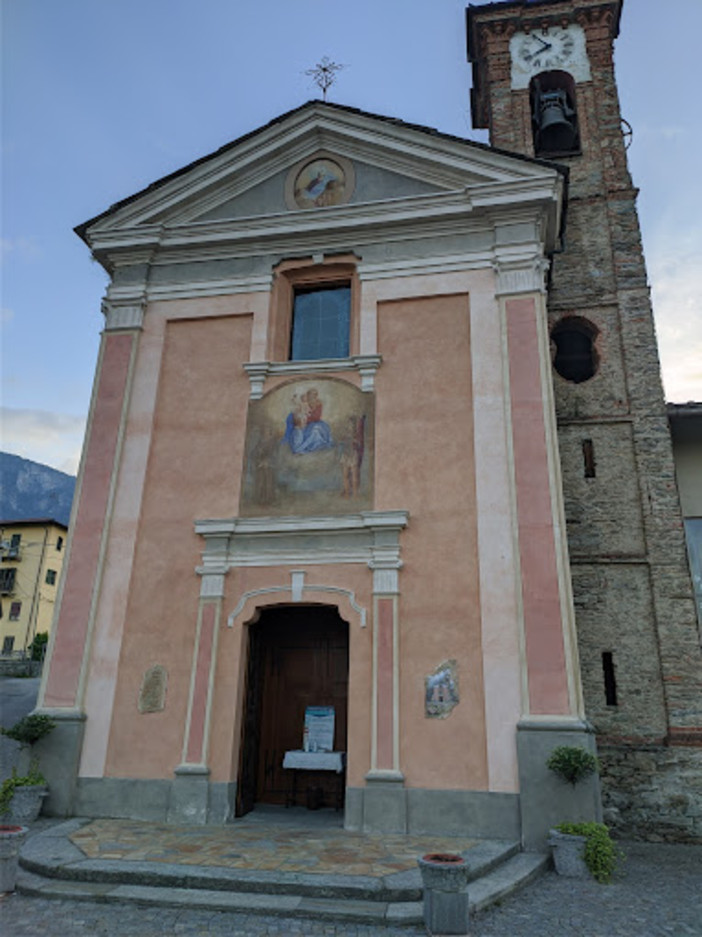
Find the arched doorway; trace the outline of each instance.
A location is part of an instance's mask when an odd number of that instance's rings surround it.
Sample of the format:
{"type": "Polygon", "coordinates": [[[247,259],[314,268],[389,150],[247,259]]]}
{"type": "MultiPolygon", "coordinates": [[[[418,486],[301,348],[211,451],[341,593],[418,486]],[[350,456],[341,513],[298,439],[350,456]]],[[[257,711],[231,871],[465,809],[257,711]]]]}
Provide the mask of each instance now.
{"type": "MultiPolygon", "coordinates": [[[[336,607],[294,604],[263,609],[257,621],[248,626],[248,661],[236,814],[240,816],[250,811],[256,803],[285,804],[292,784],[290,773],[281,768],[285,751],[302,748],[305,711],[308,706],[333,706],[335,715],[334,750],[346,752],[348,696],[348,625],[340,616],[336,607]]],[[[335,779],[320,777],[314,782],[322,786],[335,779]]]]}

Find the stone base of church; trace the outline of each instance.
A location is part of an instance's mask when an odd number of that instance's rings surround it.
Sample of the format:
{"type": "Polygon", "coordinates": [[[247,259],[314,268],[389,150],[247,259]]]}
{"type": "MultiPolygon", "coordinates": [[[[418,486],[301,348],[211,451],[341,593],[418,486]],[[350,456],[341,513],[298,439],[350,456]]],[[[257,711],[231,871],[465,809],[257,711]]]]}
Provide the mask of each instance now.
{"type": "Polygon", "coordinates": [[[180,774],[171,779],[78,778],[72,812],[75,816],[122,818],[187,825],[219,825],[233,821],[236,790],[236,783],[215,783],[202,776],[180,774]]]}
{"type": "MultiPolygon", "coordinates": [[[[595,738],[590,726],[577,720],[524,720],[518,725],[517,740],[520,793],[418,788],[407,787],[401,774],[388,772],[369,773],[364,786],[346,788],[344,828],[371,833],[454,834],[521,841],[525,849],[545,851],[549,827],[561,821],[602,820],[599,778],[595,775],[573,787],[558,778],[545,766],[550,753],[557,745],[577,745],[595,753],[595,738]]],[[[157,779],[76,777],[85,719],[79,712],[50,713],[58,723],[55,730],[40,743],[39,756],[51,790],[43,811],[53,816],[115,817],[178,824],[222,824],[234,821],[237,782],[212,782],[205,765],[180,765],[171,778],[157,779]]]]}
{"type": "Polygon", "coordinates": [[[549,828],[561,822],[602,821],[602,811],[599,778],[597,773],[580,781],[574,786],[558,778],[546,765],[551,752],[558,746],[573,746],[583,748],[596,755],[595,735],[592,727],[581,721],[541,720],[537,719],[523,719],[518,725],[517,744],[519,771],[522,846],[527,850],[546,851],[549,828]]]}
{"type": "MultiPolygon", "coordinates": [[[[520,839],[520,795],[480,791],[438,790],[406,788],[400,783],[381,781],[369,783],[366,787],[346,789],[344,824],[346,830],[373,833],[394,833],[462,835],[515,841],[520,839]]],[[[236,783],[211,783],[205,774],[181,773],[169,779],[78,778],[71,810],[62,814],[95,818],[106,817],[192,825],[218,825],[234,821],[236,783]]]]}
{"type": "Polygon", "coordinates": [[[477,791],[407,788],[398,785],[393,789],[390,782],[373,782],[362,788],[346,788],[345,829],[367,832],[404,832],[412,834],[424,834],[467,835],[476,837],[515,840],[520,840],[520,822],[519,795],[515,794],[477,791]]]}
{"type": "Polygon", "coordinates": [[[33,745],[32,756],[39,760],[41,770],[49,782],[49,793],[43,804],[43,813],[52,816],[70,816],[75,815],[73,807],[85,726],[85,714],[79,710],[41,708],[34,711],[38,714],[49,716],[55,723],[54,729],[46,736],[33,745]]]}

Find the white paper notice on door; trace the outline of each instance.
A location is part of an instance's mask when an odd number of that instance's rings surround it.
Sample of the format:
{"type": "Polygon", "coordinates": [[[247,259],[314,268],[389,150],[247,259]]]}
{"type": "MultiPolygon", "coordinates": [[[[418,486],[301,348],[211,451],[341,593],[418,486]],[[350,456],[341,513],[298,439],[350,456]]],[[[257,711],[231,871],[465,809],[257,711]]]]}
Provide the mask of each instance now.
{"type": "Polygon", "coordinates": [[[314,752],[333,752],[334,740],[335,714],[334,707],[326,706],[307,706],[305,714],[303,750],[314,752]]]}

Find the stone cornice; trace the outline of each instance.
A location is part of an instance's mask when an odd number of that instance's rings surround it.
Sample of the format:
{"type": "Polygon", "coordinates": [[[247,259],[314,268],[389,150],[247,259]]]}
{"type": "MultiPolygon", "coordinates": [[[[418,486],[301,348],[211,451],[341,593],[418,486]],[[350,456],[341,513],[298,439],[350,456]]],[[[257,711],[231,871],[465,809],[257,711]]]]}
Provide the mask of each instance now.
{"type": "Polygon", "coordinates": [[[196,571],[203,576],[221,576],[231,567],[267,567],[303,564],[321,565],[345,563],[362,563],[374,570],[398,570],[401,566],[399,536],[408,523],[408,511],[372,511],[349,515],[311,517],[241,518],[195,521],[195,531],[206,540],[201,564],[196,571]]]}
{"type": "Polygon", "coordinates": [[[355,371],[361,375],[361,389],[366,392],[373,392],[375,374],[382,361],[381,355],[358,355],[347,358],[333,359],[320,359],[309,361],[296,361],[274,362],[267,361],[244,363],[243,367],[249,376],[251,387],[250,399],[254,400],[262,398],[266,378],[270,376],[291,376],[347,371],[355,371]]]}
{"type": "Polygon", "coordinates": [[[425,237],[429,234],[465,232],[466,227],[485,228],[497,217],[525,212],[542,218],[541,227],[552,239],[557,228],[558,203],[563,181],[557,172],[542,168],[542,172],[525,178],[496,181],[446,192],[303,211],[274,213],[266,216],[173,225],[147,225],[94,230],[87,235],[94,254],[110,270],[119,264],[122,253],[144,252],[148,247],[154,251],[153,263],[193,260],[193,252],[211,251],[220,252],[220,256],[238,256],[295,250],[335,249],[351,240],[369,243],[387,236],[425,237]],[[552,218],[544,223],[543,213],[552,218]]]}

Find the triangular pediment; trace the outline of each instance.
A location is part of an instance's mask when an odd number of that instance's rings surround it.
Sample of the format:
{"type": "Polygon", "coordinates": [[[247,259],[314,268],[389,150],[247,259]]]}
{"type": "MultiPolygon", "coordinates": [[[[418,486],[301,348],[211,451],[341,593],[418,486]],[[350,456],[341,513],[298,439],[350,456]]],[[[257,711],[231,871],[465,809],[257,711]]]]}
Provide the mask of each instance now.
{"type": "MultiPolygon", "coordinates": [[[[359,160],[353,160],[354,184],[347,203],[354,204],[384,200],[390,198],[411,198],[416,196],[435,194],[447,189],[425,179],[395,172],[382,166],[359,160]]],[[[252,217],[259,215],[281,212],[295,208],[287,204],[286,191],[290,170],[285,169],[228,199],[223,200],[203,212],[192,217],[193,221],[212,221],[252,217]]],[[[335,153],[329,153],[329,158],[334,161],[335,153]]],[[[305,159],[300,169],[304,169],[305,159]]],[[[309,159],[315,159],[313,154],[309,159]]]]}
{"type": "Polygon", "coordinates": [[[131,234],[134,246],[145,242],[149,233],[217,226],[233,229],[238,226],[285,225],[315,209],[318,222],[324,224],[350,213],[395,210],[400,206],[425,205],[434,198],[458,197],[469,198],[474,194],[522,184],[528,185],[554,175],[554,169],[542,163],[413,125],[322,102],[310,102],[154,184],[75,229],[94,249],[126,247],[131,234]],[[336,174],[321,197],[316,199],[311,191],[330,166],[336,174]]]}

